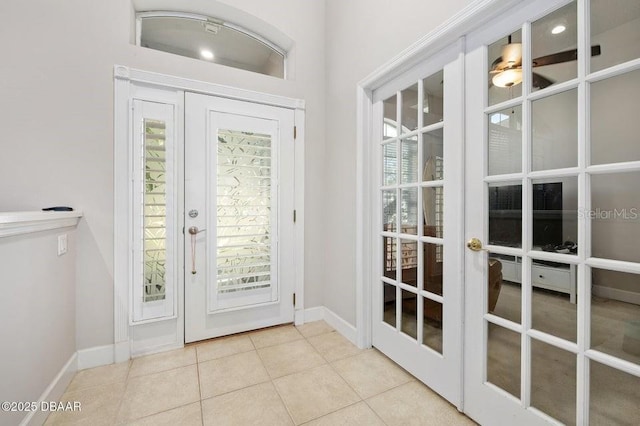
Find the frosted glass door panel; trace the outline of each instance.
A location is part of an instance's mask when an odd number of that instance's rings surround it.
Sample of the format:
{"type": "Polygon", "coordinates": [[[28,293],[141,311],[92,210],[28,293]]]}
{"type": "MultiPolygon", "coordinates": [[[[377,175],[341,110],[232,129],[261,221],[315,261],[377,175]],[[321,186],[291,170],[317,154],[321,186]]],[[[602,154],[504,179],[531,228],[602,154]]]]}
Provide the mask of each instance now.
{"type": "Polygon", "coordinates": [[[134,144],[132,148],[131,174],[132,214],[132,233],[133,249],[131,253],[132,276],[134,280],[132,310],[132,318],[134,322],[145,321],[175,316],[175,290],[177,283],[176,251],[178,246],[177,233],[177,219],[175,209],[177,194],[177,184],[176,147],[173,105],[136,100],[133,106],[134,144]]]}
{"type": "MultiPolygon", "coordinates": [[[[165,296],[165,288],[166,282],[165,273],[166,251],[166,214],[145,214],[144,221],[143,251],[144,255],[144,302],[163,300],[165,296]]],[[[145,160],[144,175],[144,197],[145,207],[166,207],[167,196],[166,187],[166,163],[165,132],[166,126],[163,121],[146,119],[144,123],[145,135],[144,140],[145,160]]]]}
{"type": "Polygon", "coordinates": [[[218,129],[217,136],[217,163],[216,180],[217,184],[216,247],[216,276],[217,308],[226,308],[271,301],[272,297],[272,225],[272,163],[271,159],[272,139],[270,134],[254,133],[240,130],[218,129]]]}

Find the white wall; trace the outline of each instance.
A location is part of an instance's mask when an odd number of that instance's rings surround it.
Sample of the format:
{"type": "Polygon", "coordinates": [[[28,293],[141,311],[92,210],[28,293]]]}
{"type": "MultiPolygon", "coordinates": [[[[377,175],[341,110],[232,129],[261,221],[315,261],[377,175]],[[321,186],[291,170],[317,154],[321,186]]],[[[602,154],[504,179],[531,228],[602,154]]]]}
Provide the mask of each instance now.
{"type": "MultiPolygon", "coordinates": [[[[0,369],[0,401],[37,401],[41,395],[76,351],[75,326],[75,270],[76,230],[71,227],[50,231],[0,238],[0,286],[2,293],[0,300],[0,339],[2,343],[0,369]],[[57,235],[68,234],[68,253],[57,257],[57,235]]],[[[0,424],[18,424],[27,412],[4,413],[0,414],[0,424]]]]}
{"type": "Polygon", "coordinates": [[[471,0],[451,0],[446,2],[402,0],[392,2],[381,0],[327,0],[326,58],[327,63],[326,86],[326,126],[327,130],[326,163],[327,173],[324,217],[326,234],[325,241],[326,253],[324,259],[327,273],[324,285],[324,301],[326,306],[350,323],[355,325],[355,282],[356,216],[355,206],[356,182],[356,84],[380,66],[469,4],[471,0]]]}
{"type": "Polygon", "coordinates": [[[0,127],[2,131],[0,165],[0,210],[32,210],[51,205],[71,205],[85,214],[77,233],[77,349],[113,344],[113,64],[120,64],[136,68],[297,98],[305,99],[307,107],[306,172],[306,307],[323,305],[324,251],[323,205],[325,162],[324,24],[325,2],[319,1],[271,0],[268,8],[261,0],[223,0],[228,4],[255,15],[279,29],[295,41],[295,80],[287,81],[137,47],[130,44],[131,36],[132,8],[130,0],[93,1],[67,0],[62,2],[9,0],[0,3],[0,92],[3,98],[0,104],[0,127]]]}

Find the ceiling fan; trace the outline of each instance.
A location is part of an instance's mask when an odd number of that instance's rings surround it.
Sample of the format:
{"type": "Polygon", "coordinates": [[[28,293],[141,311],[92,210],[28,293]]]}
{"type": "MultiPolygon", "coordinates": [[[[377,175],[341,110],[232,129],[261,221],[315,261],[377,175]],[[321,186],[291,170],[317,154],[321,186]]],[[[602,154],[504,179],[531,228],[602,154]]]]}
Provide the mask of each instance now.
{"type": "MultiPolygon", "coordinates": [[[[522,43],[511,43],[511,36],[509,36],[507,44],[502,47],[501,56],[496,59],[492,64],[490,74],[493,76],[491,80],[492,84],[498,87],[512,87],[522,82],[522,43]]],[[[537,67],[562,63],[577,60],[578,54],[577,48],[536,58],[532,62],[532,67],[537,67]]],[[[536,88],[543,89],[553,84],[553,81],[535,72],[532,75],[532,86],[536,88]]],[[[597,56],[601,54],[601,47],[597,45],[591,47],[591,56],[597,56]]]]}

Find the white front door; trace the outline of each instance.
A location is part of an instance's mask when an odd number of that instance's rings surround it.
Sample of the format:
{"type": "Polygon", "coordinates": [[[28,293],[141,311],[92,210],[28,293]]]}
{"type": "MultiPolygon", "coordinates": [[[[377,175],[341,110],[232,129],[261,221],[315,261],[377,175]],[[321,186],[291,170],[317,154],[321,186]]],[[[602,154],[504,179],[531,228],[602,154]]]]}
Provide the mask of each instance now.
{"type": "Polygon", "coordinates": [[[393,82],[374,93],[374,114],[376,118],[375,163],[374,204],[372,238],[374,243],[371,262],[373,266],[372,329],[373,345],[422,381],[456,405],[461,405],[461,396],[462,280],[461,275],[463,250],[455,243],[462,238],[462,183],[461,154],[463,145],[462,94],[463,65],[458,44],[431,61],[411,71],[403,82],[393,82]]]}
{"type": "Polygon", "coordinates": [[[638,34],[640,11],[637,1],[540,1],[525,5],[488,25],[486,29],[468,38],[479,43],[467,55],[467,107],[465,241],[469,241],[465,264],[466,285],[465,372],[464,391],[465,411],[478,422],[491,425],[590,424],[637,424],[640,413],[640,310],[638,292],[640,253],[636,246],[640,232],[637,207],[640,203],[640,151],[638,143],[638,97],[640,93],[638,34]]]}
{"type": "Polygon", "coordinates": [[[293,321],[294,259],[294,110],[190,93],[185,93],[185,341],[190,342],[293,321]]]}

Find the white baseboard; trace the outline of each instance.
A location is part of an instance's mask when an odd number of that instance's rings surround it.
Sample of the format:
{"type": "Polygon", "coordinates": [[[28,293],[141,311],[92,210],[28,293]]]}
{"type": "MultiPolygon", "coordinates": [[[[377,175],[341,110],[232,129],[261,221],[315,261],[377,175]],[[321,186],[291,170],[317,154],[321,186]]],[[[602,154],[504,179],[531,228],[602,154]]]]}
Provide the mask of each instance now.
{"type": "Polygon", "coordinates": [[[596,285],[592,285],[592,294],[596,296],[620,301],[633,304],[640,305],[640,293],[634,292],[608,287],[596,285]]]}
{"type": "Polygon", "coordinates": [[[80,350],[77,352],[78,356],[78,370],[82,370],[95,367],[107,365],[114,363],[114,345],[106,345],[80,350]]]}
{"type": "Polygon", "coordinates": [[[123,342],[119,342],[114,344],[114,362],[117,363],[128,361],[131,357],[131,353],[130,344],[128,340],[123,342]]]}
{"type": "MultiPolygon", "coordinates": [[[[78,360],[77,353],[73,353],[73,354],[43,393],[38,400],[38,406],[40,406],[43,401],[59,401],[61,397],[77,371],[77,362],[78,360]]],[[[28,413],[20,424],[20,426],[33,425],[43,425],[47,417],[50,413],[47,411],[36,410],[28,413]]]]}
{"type": "Polygon", "coordinates": [[[315,307],[309,308],[304,310],[304,321],[305,323],[323,320],[325,316],[324,311],[325,308],[322,306],[317,306],[319,307],[315,307]]]}
{"type": "Polygon", "coordinates": [[[350,341],[357,346],[357,329],[352,325],[339,316],[328,308],[324,307],[324,320],[337,331],[350,341]]]}
{"type": "Polygon", "coordinates": [[[332,311],[324,306],[316,307],[305,309],[304,314],[304,322],[306,323],[316,321],[323,320],[351,342],[357,345],[357,332],[356,328],[332,311]]]}

